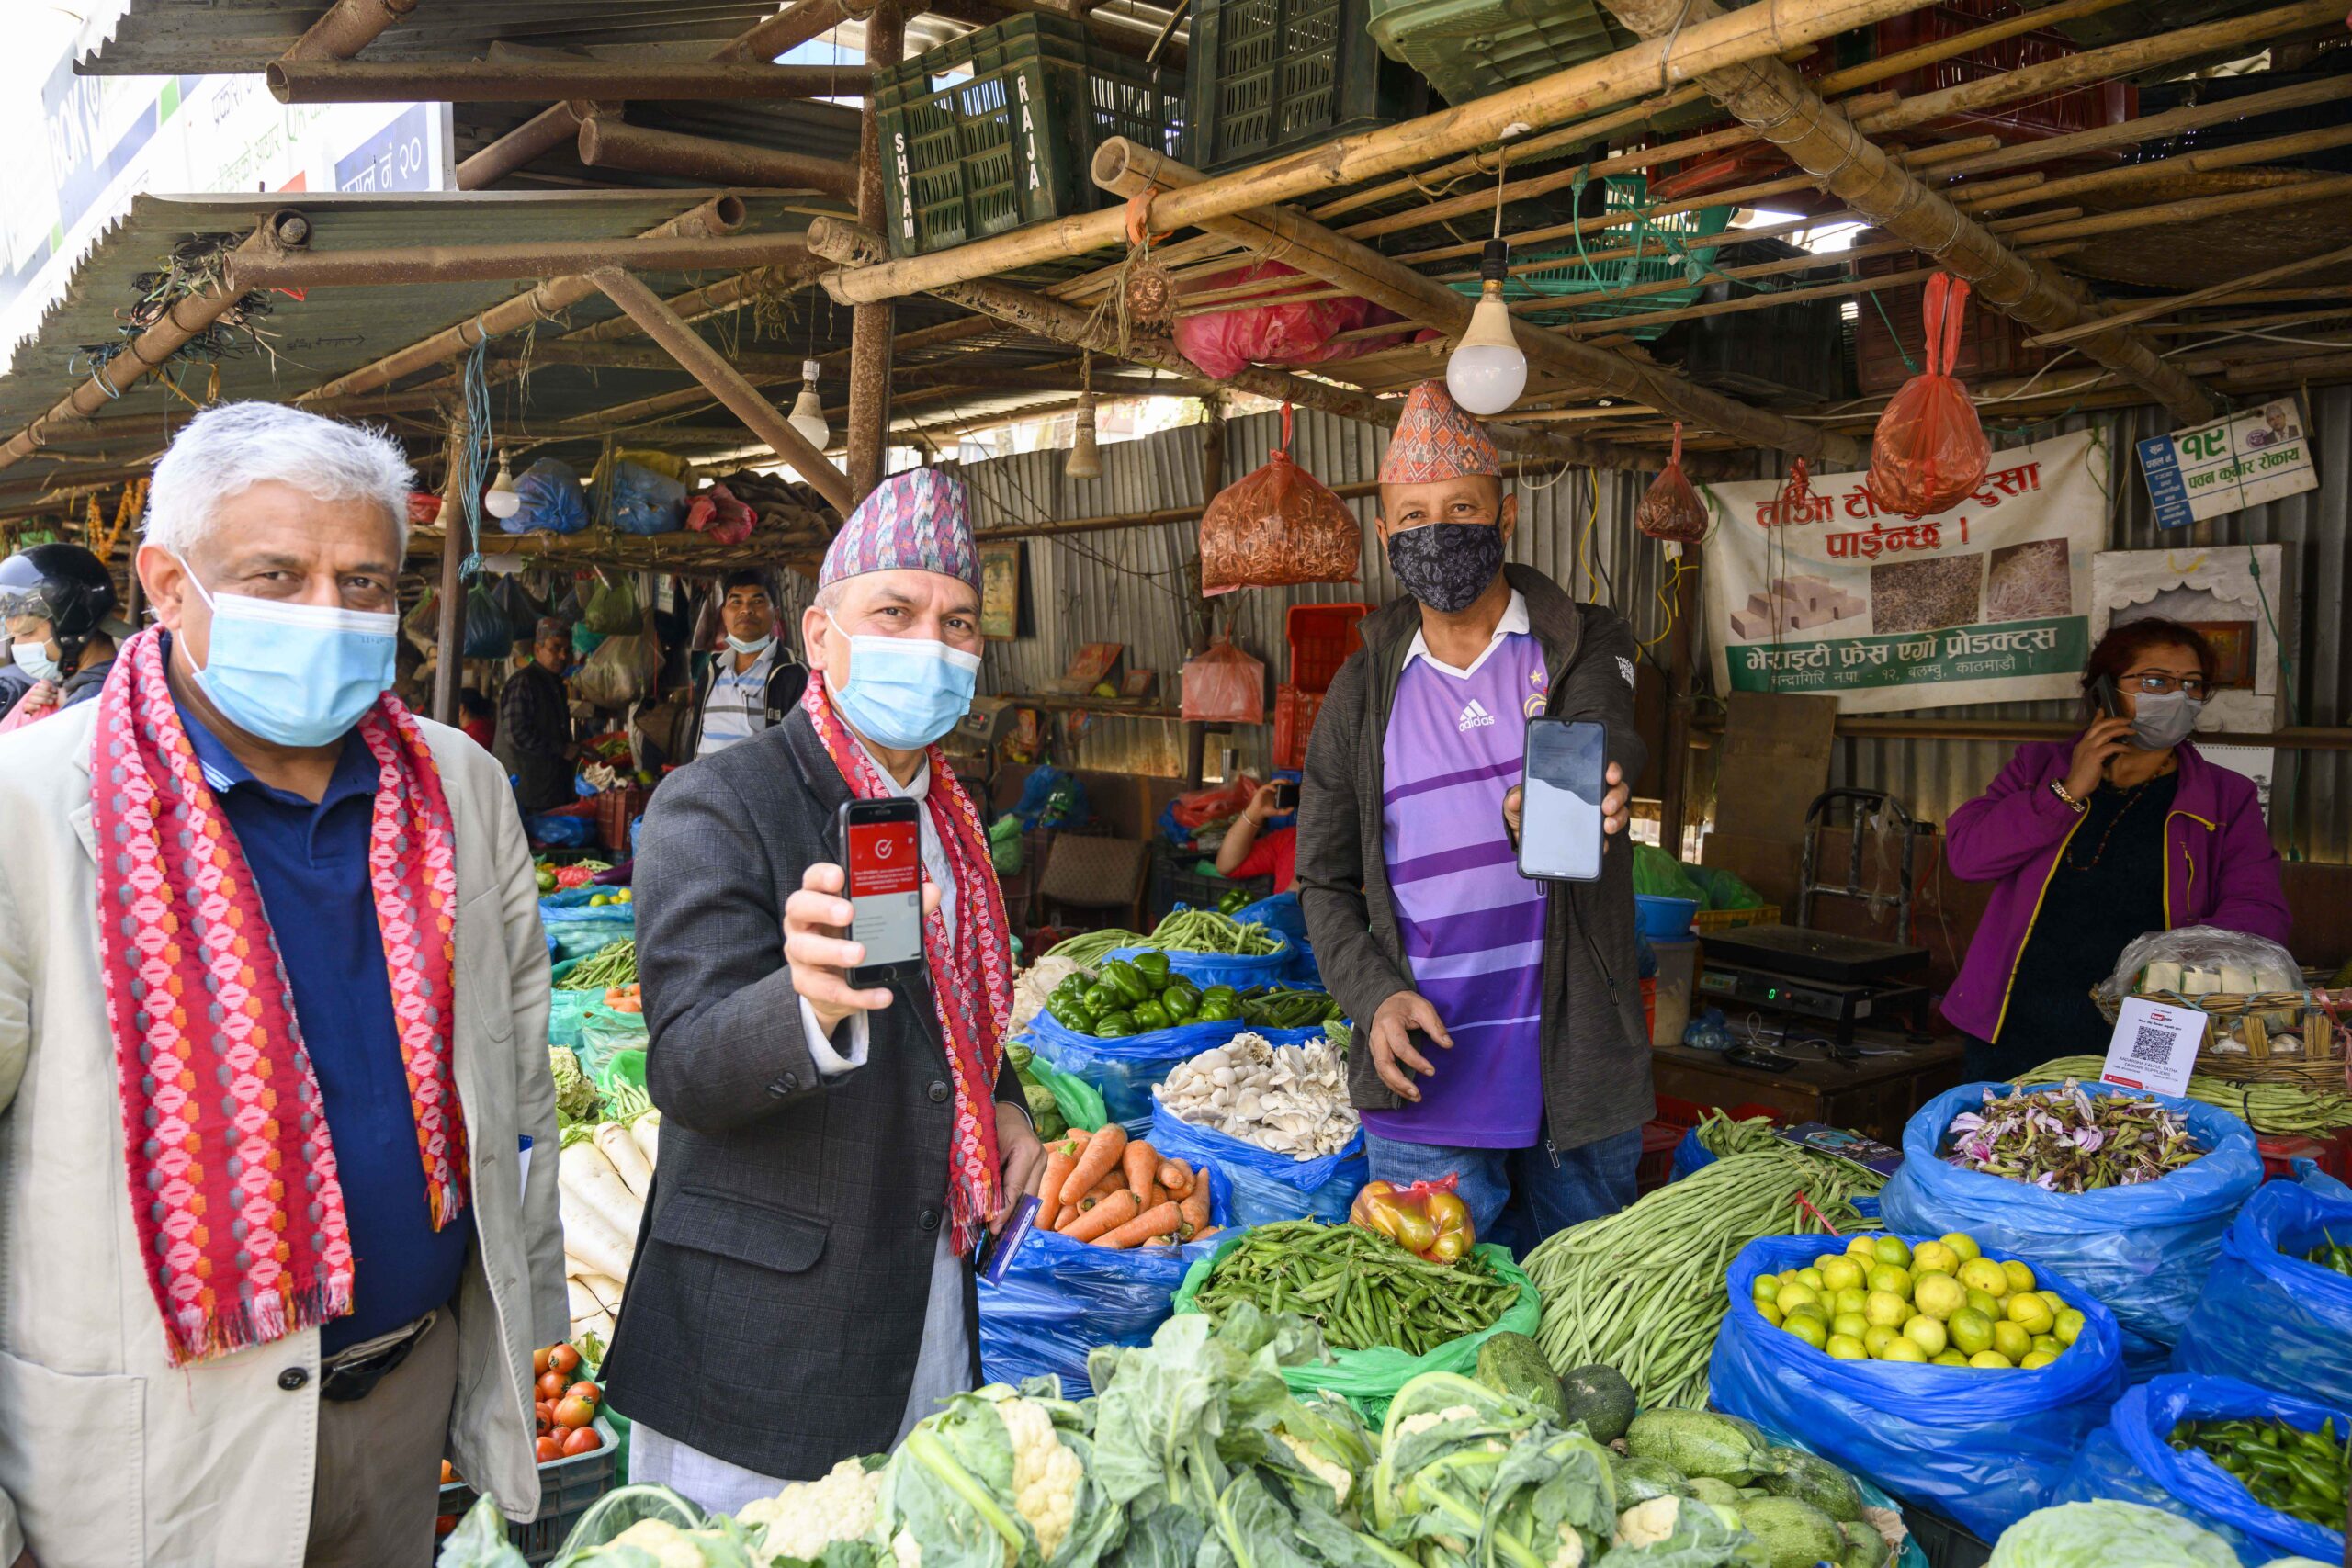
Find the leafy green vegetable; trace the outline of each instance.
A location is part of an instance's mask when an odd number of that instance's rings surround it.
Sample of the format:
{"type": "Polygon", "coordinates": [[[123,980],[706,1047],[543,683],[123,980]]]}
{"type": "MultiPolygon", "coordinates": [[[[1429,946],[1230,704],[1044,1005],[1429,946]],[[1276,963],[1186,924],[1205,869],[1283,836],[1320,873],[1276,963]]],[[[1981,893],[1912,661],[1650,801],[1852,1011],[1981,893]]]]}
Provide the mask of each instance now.
{"type": "Polygon", "coordinates": [[[564,1122],[594,1121],[597,1112],[598,1101],[594,1084],[587,1076],[571,1050],[563,1046],[549,1046],[549,1058],[560,1119],[564,1122]]]}

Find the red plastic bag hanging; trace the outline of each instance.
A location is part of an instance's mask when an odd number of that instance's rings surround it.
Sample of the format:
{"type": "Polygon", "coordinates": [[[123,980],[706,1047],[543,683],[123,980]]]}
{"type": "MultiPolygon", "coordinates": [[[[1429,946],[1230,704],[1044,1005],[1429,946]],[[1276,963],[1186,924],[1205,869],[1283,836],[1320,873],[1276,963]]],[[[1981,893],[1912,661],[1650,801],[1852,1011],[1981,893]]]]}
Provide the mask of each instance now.
{"type": "Polygon", "coordinates": [[[1360,526],[1351,512],[1329,488],[1295,466],[1288,456],[1292,427],[1292,409],[1283,405],[1282,445],[1265,465],[1227,487],[1211,501],[1202,518],[1200,542],[1203,594],[1216,595],[1246,586],[1283,586],[1312,582],[1356,582],[1362,546],[1360,526]]]}
{"type": "MultiPolygon", "coordinates": [[[[1325,298],[1287,304],[1274,292],[1274,303],[1179,316],[1172,331],[1179,351],[1211,378],[1227,380],[1250,365],[1297,367],[1350,358],[1394,346],[1411,329],[1358,339],[1341,336],[1358,329],[1402,321],[1396,313],[1359,297],[1325,298]]],[[[1295,268],[1271,260],[1202,279],[1196,289],[1205,291],[1262,282],[1278,290],[1289,287],[1279,280],[1299,277],[1295,268]]]]}
{"type": "Polygon", "coordinates": [[[725,484],[715,482],[709,488],[693,496],[684,519],[686,529],[707,534],[722,545],[739,545],[749,539],[756,525],[757,518],[751,507],[734,496],[725,484]]]}
{"type": "Polygon", "coordinates": [[[1645,492],[1637,508],[1635,523],[1642,533],[1656,538],[1696,544],[1705,536],[1709,514],[1680,467],[1682,426],[1679,421],[1674,423],[1672,448],[1668,464],[1645,492]]]}
{"type": "Polygon", "coordinates": [[[1989,463],[1990,446],[1965,386],[1951,373],[1961,338],[1963,307],[1970,285],[1939,272],[1926,284],[1923,306],[1927,369],[1901,387],[1882,413],[1873,439],[1867,490],[1881,509],[1913,518],[1942,513],[1976,491],[1989,463]]]}
{"type": "Polygon", "coordinates": [[[1181,717],[1187,720],[1253,724],[1264,723],[1264,665],[1230,644],[1227,634],[1219,633],[1205,652],[1188,660],[1182,668],[1181,717]]]}

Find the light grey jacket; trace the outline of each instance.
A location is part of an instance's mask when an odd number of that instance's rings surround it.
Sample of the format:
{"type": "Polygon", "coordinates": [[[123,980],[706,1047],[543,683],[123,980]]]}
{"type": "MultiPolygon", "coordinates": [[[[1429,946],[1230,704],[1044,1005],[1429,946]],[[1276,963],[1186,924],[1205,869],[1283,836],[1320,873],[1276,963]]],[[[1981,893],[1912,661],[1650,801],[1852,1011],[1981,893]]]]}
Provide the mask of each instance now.
{"type": "MultiPolygon", "coordinates": [[[[175,1371],[141,1262],[130,1204],[114,1051],[99,973],[89,754],[99,705],[93,701],[0,739],[0,1565],[28,1545],[44,1568],[126,1568],[151,1563],[300,1568],[311,1517],[318,1410],[319,1333],[315,1328],[175,1371]]],[[[519,1518],[537,1510],[530,1353],[565,1335],[567,1315],[557,1201],[557,1122],[546,1042],[549,976],[532,867],[513,799],[496,762],[457,729],[424,724],[453,814],[458,857],[456,1084],[467,1127],[476,1240],[458,1297],[458,1382],[447,1451],[459,1471],[519,1518]],[[526,1184],[517,1171],[520,1137],[534,1141],[526,1184]]]]}

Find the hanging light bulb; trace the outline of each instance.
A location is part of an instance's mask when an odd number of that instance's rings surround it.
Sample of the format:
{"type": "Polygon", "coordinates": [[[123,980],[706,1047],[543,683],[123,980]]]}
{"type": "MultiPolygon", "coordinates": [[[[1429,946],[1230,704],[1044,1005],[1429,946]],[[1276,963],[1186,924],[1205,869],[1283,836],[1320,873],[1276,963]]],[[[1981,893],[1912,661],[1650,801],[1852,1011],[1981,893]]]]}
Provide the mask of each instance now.
{"type": "Polygon", "coordinates": [[[831,445],[831,435],[823,415],[817,387],[820,367],[817,360],[809,358],[803,363],[804,383],[786,422],[820,453],[831,445]]]}
{"type": "Polygon", "coordinates": [[[1074,439],[1065,468],[1065,476],[1073,479],[1099,479],[1103,471],[1098,446],[1096,423],[1096,406],[1091,384],[1091,361],[1090,353],[1083,360],[1081,391],[1077,410],[1074,439]]]}
{"type": "Polygon", "coordinates": [[[522,498],[514,482],[507,452],[502,447],[499,451],[499,468],[496,475],[483,496],[483,508],[492,518],[503,521],[515,515],[522,506],[522,498]]]}
{"type": "Polygon", "coordinates": [[[1510,314],[1501,294],[1510,255],[1508,243],[1498,238],[1487,242],[1481,262],[1482,293],[1465,333],[1447,362],[1446,384],[1455,401],[1467,412],[1483,417],[1501,413],[1516,403],[1526,384],[1528,366],[1525,355],[1517,344],[1510,314]]]}

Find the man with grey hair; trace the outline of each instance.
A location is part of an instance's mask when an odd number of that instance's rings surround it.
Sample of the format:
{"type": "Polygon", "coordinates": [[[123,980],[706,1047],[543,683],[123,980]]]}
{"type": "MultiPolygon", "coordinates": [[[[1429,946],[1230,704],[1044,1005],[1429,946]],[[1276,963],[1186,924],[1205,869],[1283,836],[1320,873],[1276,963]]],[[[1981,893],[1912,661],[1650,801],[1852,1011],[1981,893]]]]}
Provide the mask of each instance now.
{"type": "Polygon", "coordinates": [[[390,695],[409,466],[384,435],[276,405],[243,402],[191,420],[156,468],[138,570],[158,624],[126,642],[98,696],[0,740],[0,816],[11,836],[0,870],[0,1278],[23,1284],[0,1295],[0,1563],[424,1564],[431,1557],[442,1458],[517,1519],[537,1510],[531,1349],[561,1337],[567,1320],[556,1195],[557,1121],[546,1045],[548,974],[530,858],[500,770],[458,731],[420,720],[390,695]]]}

